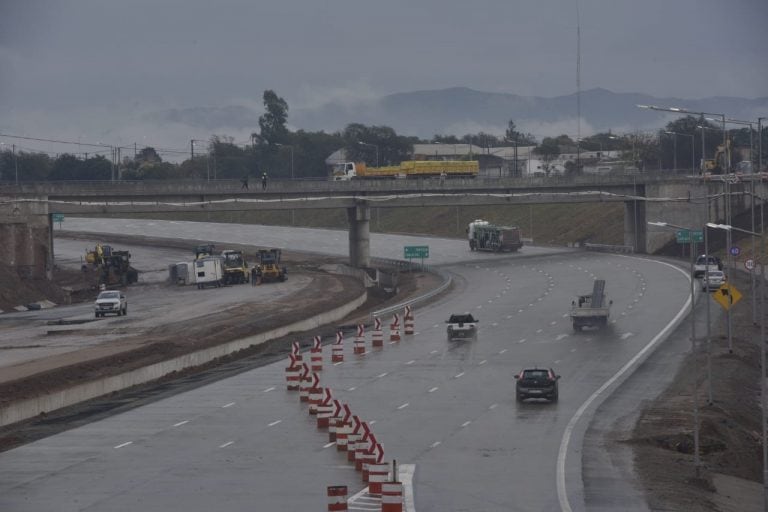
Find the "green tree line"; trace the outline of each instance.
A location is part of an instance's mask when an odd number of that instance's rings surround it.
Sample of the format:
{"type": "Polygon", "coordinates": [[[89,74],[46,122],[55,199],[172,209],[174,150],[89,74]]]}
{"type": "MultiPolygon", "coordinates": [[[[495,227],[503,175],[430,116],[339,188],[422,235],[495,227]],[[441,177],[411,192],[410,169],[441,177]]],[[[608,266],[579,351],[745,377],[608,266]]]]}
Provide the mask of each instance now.
{"type": "MultiPolygon", "coordinates": [[[[62,154],[52,157],[44,153],[6,150],[0,152],[0,181],[90,180],[229,179],[257,178],[266,172],[270,178],[324,179],[329,175],[326,160],[333,152],[344,148],[346,160],[364,162],[370,166],[396,165],[413,157],[413,145],[418,143],[471,144],[485,148],[509,146],[536,146],[535,153],[546,163],[564,152],[573,153],[578,145],[581,151],[603,152],[620,151],[622,159],[642,169],[690,168],[692,161],[697,170],[702,158],[712,158],[717,146],[724,142],[720,127],[706,120],[690,116],[672,121],[656,134],[636,133],[617,135],[608,132],[598,133],[575,141],[567,135],[545,138],[539,143],[531,133],[521,133],[511,119],[503,137],[483,132],[461,136],[437,134],[429,140],[400,135],[391,127],[353,123],[334,133],[303,131],[291,131],[287,126],[290,105],[270,89],[263,92],[264,113],[258,120],[258,131],[252,132],[250,144],[235,144],[233,138],[225,135],[214,135],[192,156],[179,163],[165,162],[154,147],[144,147],[133,156],[114,163],[102,155],[81,156],[62,154]]],[[[750,131],[746,128],[727,131],[734,147],[749,147],[750,131]]],[[[581,169],[576,162],[566,162],[566,172],[579,173],[581,169]]],[[[764,152],[768,152],[768,127],[762,131],[764,152]]],[[[742,158],[735,150],[731,158],[734,165],[742,158]]],[[[757,133],[753,130],[752,139],[757,148],[757,133]]]]}

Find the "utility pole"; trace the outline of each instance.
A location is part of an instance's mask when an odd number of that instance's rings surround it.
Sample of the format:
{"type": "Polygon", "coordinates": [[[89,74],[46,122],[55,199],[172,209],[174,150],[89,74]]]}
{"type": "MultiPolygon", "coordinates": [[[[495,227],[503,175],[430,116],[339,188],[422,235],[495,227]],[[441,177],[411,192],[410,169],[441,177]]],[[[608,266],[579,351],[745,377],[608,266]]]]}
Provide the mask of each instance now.
{"type": "Polygon", "coordinates": [[[194,158],[194,139],[190,140],[190,155],[191,153],[190,159],[193,160],[194,158]]]}
{"type": "Polygon", "coordinates": [[[15,173],[15,180],[17,187],[19,183],[18,172],[18,161],[15,152],[15,144],[13,144],[12,147],[12,152],[14,161],[15,173]]]}

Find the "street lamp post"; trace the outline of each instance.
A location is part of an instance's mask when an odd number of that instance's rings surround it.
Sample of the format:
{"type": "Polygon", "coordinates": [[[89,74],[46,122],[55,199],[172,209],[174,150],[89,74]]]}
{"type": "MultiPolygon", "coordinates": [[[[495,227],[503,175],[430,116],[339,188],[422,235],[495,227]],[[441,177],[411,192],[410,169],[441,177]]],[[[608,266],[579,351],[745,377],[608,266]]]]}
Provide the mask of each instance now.
{"type": "Polygon", "coordinates": [[[695,326],[695,284],[693,276],[694,274],[694,253],[695,247],[694,243],[693,230],[685,227],[672,224],[665,222],[648,222],[648,225],[668,228],[685,230],[688,232],[690,247],[690,295],[691,306],[690,319],[692,351],[694,362],[693,393],[694,448],[694,467],[696,476],[700,476],[700,454],[699,431],[698,383],[698,355],[695,326]]]}
{"type": "Polygon", "coordinates": [[[674,135],[675,137],[675,143],[674,156],[675,162],[674,166],[677,167],[677,162],[676,137],[679,135],[684,136],[691,137],[691,145],[692,143],[691,151],[692,165],[691,170],[692,174],[695,170],[695,154],[694,149],[695,134],[690,134],[680,133],[672,131],[666,131],[663,133],[674,135]]]}
{"type": "Polygon", "coordinates": [[[760,299],[761,307],[760,338],[759,342],[760,348],[761,382],[761,394],[760,399],[761,421],[763,480],[763,489],[764,511],[768,512],[768,434],[766,426],[768,419],[766,399],[766,347],[765,324],[765,231],[759,233],[742,229],[726,224],[720,224],[707,223],[707,227],[729,231],[737,231],[748,234],[760,240],[760,299]]]}
{"type": "Polygon", "coordinates": [[[284,147],[288,147],[290,150],[290,177],[292,181],[294,178],[294,150],[293,145],[284,144],[280,143],[275,143],[276,146],[284,147]]]}
{"type": "Polygon", "coordinates": [[[376,160],[376,167],[379,167],[379,149],[378,145],[375,144],[358,141],[358,144],[367,146],[371,146],[375,148],[376,160]]]}

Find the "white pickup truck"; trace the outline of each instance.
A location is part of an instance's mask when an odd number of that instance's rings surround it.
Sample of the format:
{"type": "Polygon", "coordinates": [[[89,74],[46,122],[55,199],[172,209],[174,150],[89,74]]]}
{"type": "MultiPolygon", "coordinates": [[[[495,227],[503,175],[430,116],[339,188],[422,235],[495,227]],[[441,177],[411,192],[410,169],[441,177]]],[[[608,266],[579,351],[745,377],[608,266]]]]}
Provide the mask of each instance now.
{"type": "Polygon", "coordinates": [[[462,314],[452,314],[446,322],[447,324],[447,336],[448,340],[461,339],[477,339],[477,320],[469,313],[462,314]]]}
{"type": "Polygon", "coordinates": [[[94,305],[95,317],[102,317],[108,314],[115,314],[118,316],[122,316],[127,315],[128,304],[126,296],[123,292],[114,290],[101,291],[97,298],[94,305]]]}

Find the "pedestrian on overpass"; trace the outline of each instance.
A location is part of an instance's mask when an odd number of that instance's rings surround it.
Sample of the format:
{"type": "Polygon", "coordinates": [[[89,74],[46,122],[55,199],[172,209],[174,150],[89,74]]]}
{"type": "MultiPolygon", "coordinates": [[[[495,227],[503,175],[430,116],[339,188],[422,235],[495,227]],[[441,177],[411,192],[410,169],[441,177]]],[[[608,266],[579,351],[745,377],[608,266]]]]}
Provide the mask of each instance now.
{"type": "Polygon", "coordinates": [[[241,190],[243,189],[248,190],[248,182],[249,180],[248,175],[246,175],[242,178],[241,183],[242,183],[241,190]]]}
{"type": "Polygon", "coordinates": [[[267,173],[263,171],[261,180],[262,182],[262,190],[266,190],[267,186],[267,173]]]}

